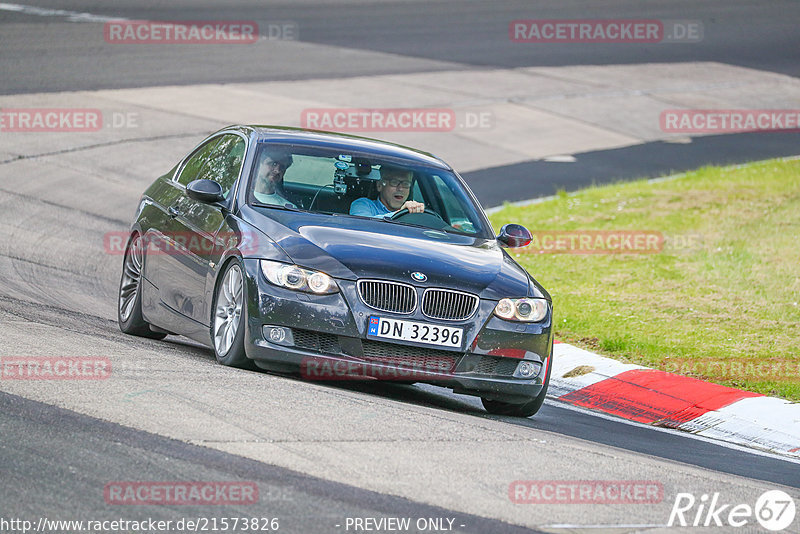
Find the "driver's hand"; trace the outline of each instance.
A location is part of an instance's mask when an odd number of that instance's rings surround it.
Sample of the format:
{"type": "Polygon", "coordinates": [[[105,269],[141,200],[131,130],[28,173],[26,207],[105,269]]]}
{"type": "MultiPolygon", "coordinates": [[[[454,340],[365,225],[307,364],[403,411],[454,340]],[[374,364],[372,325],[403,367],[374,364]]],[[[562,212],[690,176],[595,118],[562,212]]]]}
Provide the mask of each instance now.
{"type": "Polygon", "coordinates": [[[420,213],[424,212],[425,208],[424,203],[411,200],[407,200],[402,206],[401,209],[408,209],[410,213],[420,213]]]}

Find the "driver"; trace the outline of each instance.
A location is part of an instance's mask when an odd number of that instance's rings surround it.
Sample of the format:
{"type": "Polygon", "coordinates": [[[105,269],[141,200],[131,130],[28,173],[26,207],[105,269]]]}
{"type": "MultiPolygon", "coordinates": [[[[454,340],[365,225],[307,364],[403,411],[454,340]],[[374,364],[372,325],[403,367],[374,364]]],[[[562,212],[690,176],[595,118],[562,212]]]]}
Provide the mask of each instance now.
{"type": "Polygon", "coordinates": [[[293,162],[292,154],[273,148],[265,148],[259,155],[257,165],[257,173],[253,195],[259,203],[295,208],[295,205],[286,199],[283,184],[284,173],[293,162]]]}
{"type": "Polygon", "coordinates": [[[381,178],[377,183],[378,199],[374,200],[364,197],[358,199],[352,202],[349,213],[353,215],[372,217],[382,217],[402,209],[407,209],[411,213],[423,213],[425,208],[424,203],[408,199],[411,188],[413,176],[412,171],[386,165],[382,165],[380,170],[381,178]]]}

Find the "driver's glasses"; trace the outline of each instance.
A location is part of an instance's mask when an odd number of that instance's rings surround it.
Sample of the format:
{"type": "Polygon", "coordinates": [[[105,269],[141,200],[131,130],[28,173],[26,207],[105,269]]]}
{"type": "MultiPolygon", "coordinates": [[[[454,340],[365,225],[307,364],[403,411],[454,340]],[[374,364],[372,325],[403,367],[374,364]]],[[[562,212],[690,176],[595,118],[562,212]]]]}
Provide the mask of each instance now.
{"type": "Polygon", "coordinates": [[[395,179],[390,179],[388,180],[384,180],[384,183],[389,186],[395,188],[406,189],[410,189],[411,185],[411,180],[395,179]]]}

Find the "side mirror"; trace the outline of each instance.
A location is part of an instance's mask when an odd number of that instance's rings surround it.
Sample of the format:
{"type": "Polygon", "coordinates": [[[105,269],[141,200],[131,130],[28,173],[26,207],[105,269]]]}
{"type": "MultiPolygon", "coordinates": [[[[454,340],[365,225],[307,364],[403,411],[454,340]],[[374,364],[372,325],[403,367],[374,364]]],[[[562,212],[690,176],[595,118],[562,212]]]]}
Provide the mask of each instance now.
{"type": "Polygon", "coordinates": [[[225,200],[224,193],[221,185],[214,181],[206,179],[199,179],[189,183],[186,188],[187,195],[191,198],[200,202],[211,203],[219,202],[225,200]]]}
{"type": "Polygon", "coordinates": [[[501,229],[497,239],[501,244],[503,246],[511,248],[525,247],[532,241],[532,236],[529,230],[523,226],[518,224],[506,224],[501,229]]]}

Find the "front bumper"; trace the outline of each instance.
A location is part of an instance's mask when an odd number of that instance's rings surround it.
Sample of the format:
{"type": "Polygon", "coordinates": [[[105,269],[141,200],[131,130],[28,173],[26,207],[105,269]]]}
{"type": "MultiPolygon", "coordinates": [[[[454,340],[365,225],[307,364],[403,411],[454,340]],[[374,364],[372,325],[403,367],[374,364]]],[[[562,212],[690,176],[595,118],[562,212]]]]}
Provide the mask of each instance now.
{"type": "Polygon", "coordinates": [[[399,316],[370,309],[358,297],[355,282],[337,280],[341,292],[329,295],[315,295],[293,291],[273,286],[264,279],[256,260],[245,260],[247,290],[246,355],[262,367],[285,371],[299,371],[304,378],[311,380],[381,380],[407,382],[423,382],[449,388],[456,392],[522,404],[536,397],[546,383],[548,363],[552,350],[551,312],[543,322],[526,324],[503,321],[493,315],[494,301],[482,300],[476,313],[466,321],[435,321],[422,316],[418,310],[412,315],[399,316]],[[434,324],[444,324],[465,329],[463,348],[453,349],[369,338],[366,333],[370,316],[393,317],[434,324]],[[540,369],[530,378],[517,378],[520,360],[540,369]],[[285,329],[286,337],[278,342],[270,340],[269,331],[276,327],[285,329]]]}

